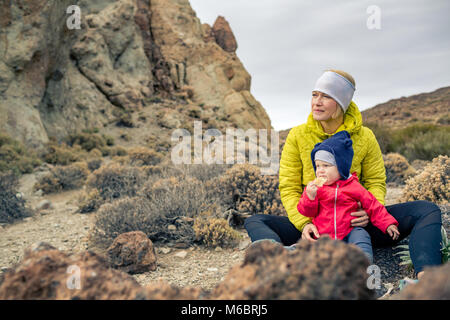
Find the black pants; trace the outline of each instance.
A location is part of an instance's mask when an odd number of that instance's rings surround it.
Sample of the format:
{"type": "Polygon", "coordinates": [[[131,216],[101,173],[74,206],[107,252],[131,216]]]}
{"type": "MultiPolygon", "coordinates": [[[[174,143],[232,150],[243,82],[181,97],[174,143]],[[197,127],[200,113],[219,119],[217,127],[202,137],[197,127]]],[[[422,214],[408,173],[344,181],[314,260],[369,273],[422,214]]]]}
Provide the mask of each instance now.
{"type": "MultiPolygon", "coordinates": [[[[410,236],[409,243],[410,254],[416,274],[422,271],[425,266],[432,266],[442,264],[441,247],[441,212],[439,208],[436,204],[426,201],[414,201],[410,202],[386,206],[387,211],[399,222],[398,228],[401,236],[395,241],[388,235],[369,223],[365,228],[370,234],[373,247],[383,247],[396,245],[400,241],[409,235],[410,236]]],[[[288,217],[266,215],[264,214],[258,214],[247,218],[244,225],[252,241],[264,239],[272,239],[285,245],[290,245],[296,243],[301,237],[301,232],[289,221],[288,217]]]]}

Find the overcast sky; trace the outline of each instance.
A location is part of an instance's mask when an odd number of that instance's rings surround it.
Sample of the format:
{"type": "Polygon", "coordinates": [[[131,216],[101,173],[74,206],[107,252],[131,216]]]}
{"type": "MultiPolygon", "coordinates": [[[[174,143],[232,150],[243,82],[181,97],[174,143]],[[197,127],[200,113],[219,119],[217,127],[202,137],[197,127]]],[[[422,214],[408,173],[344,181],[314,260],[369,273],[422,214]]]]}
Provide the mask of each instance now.
{"type": "Polygon", "coordinates": [[[353,99],[362,111],[391,99],[432,91],[450,85],[450,0],[395,0],[354,1],[320,0],[189,0],[201,23],[213,24],[219,14],[229,22],[238,43],[237,55],[252,78],[251,92],[267,111],[276,130],[286,129],[305,122],[310,111],[310,95],[315,82],[325,69],[334,68],[349,72],[356,80],[356,91],[353,99]]]}

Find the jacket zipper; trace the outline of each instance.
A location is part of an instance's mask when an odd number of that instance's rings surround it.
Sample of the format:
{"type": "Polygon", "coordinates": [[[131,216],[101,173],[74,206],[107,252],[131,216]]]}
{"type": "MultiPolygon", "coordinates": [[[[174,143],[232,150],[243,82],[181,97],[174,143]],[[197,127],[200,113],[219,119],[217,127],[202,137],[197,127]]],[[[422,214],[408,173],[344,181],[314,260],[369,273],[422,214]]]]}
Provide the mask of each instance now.
{"type": "Polygon", "coordinates": [[[334,211],[334,226],[335,240],[337,240],[337,230],[336,215],[337,217],[336,209],[337,197],[339,185],[337,184],[336,190],[335,193],[334,211]]]}

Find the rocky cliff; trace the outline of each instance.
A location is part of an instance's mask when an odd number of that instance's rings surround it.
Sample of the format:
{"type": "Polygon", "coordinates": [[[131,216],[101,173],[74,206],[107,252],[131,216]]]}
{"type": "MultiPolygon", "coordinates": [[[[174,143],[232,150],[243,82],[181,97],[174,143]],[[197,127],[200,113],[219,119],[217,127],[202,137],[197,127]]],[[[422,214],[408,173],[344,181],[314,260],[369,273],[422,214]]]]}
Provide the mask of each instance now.
{"type": "Polygon", "coordinates": [[[206,112],[207,117],[223,121],[228,125],[241,128],[270,129],[272,124],[262,105],[250,94],[251,78],[236,54],[237,43],[229,25],[223,17],[219,17],[213,27],[201,23],[187,0],[57,0],[15,0],[11,1],[0,1],[0,126],[6,133],[32,147],[41,147],[52,137],[60,139],[68,134],[85,129],[104,128],[116,121],[120,115],[154,107],[161,121],[171,123],[168,127],[181,127],[185,123],[183,111],[198,108],[200,113],[206,112]],[[78,6],[81,16],[79,28],[73,28],[67,23],[76,21],[74,11],[66,10],[72,5],[78,6]],[[170,101],[171,108],[160,106],[163,101],[170,101]]]}

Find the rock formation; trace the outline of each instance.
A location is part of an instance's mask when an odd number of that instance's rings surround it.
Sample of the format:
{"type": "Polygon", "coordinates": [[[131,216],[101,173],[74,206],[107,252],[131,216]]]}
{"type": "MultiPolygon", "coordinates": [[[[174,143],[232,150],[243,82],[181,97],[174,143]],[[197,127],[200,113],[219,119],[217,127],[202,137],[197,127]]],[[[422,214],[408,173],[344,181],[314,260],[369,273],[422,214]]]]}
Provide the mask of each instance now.
{"type": "Polygon", "coordinates": [[[74,1],[38,0],[34,1],[2,1],[0,11],[0,126],[8,134],[32,147],[40,147],[52,137],[60,139],[68,134],[87,128],[103,128],[113,121],[120,112],[138,110],[144,106],[151,106],[151,99],[157,96],[164,99],[191,99],[193,104],[202,107],[215,108],[214,118],[223,119],[240,128],[271,128],[270,120],[262,106],[250,93],[251,78],[235,54],[236,42],[231,30],[223,18],[219,17],[214,28],[202,24],[191,7],[188,0],[120,0],[74,1]],[[70,29],[66,21],[74,17],[66,9],[71,5],[78,5],[81,11],[80,29],[70,29]]]}

